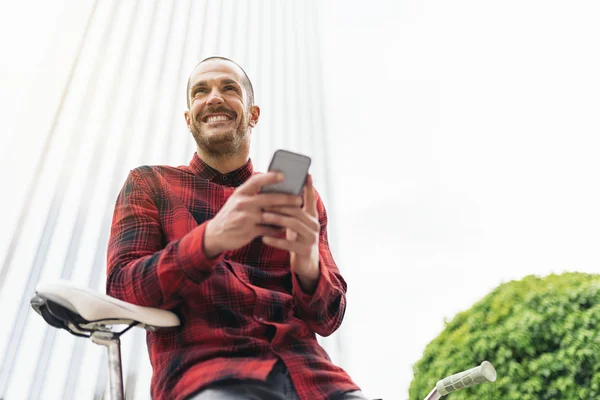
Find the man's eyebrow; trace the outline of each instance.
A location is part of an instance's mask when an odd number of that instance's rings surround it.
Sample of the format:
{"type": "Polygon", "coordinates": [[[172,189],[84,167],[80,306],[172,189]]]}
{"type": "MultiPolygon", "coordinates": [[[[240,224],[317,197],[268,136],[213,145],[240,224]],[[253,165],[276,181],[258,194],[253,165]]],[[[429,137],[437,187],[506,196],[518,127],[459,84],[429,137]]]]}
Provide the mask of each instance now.
{"type": "Polygon", "coordinates": [[[195,89],[199,87],[205,87],[207,86],[207,82],[205,81],[198,81],[190,88],[190,92],[191,92],[195,89]]]}
{"type": "Polygon", "coordinates": [[[235,84],[239,86],[240,85],[237,81],[227,78],[225,80],[224,78],[221,82],[222,85],[231,84],[235,84]]]}
{"type": "MultiPolygon", "coordinates": [[[[190,93],[192,92],[196,89],[200,87],[207,87],[208,85],[207,81],[197,81],[190,89],[190,93]]],[[[221,85],[234,84],[241,86],[238,82],[234,80],[229,78],[226,78],[221,81],[221,85]]]]}

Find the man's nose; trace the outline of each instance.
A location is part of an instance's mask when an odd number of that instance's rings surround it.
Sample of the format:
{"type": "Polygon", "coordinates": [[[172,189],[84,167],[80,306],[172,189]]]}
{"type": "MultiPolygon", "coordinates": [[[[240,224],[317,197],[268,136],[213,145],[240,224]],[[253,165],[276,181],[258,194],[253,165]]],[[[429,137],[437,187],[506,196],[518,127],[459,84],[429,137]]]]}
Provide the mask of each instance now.
{"type": "Polygon", "coordinates": [[[223,103],[223,99],[221,95],[218,90],[212,90],[207,100],[208,105],[214,106],[215,105],[219,105],[223,103]]]}

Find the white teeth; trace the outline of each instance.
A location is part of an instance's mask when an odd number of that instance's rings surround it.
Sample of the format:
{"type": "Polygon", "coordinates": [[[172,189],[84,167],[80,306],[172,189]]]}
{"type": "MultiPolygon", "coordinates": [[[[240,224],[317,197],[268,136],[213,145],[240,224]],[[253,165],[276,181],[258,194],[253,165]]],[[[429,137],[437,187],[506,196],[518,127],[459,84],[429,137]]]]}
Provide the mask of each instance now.
{"type": "Polygon", "coordinates": [[[219,116],[211,116],[207,118],[206,122],[209,123],[213,122],[230,120],[230,117],[221,115],[217,115],[219,116]]]}

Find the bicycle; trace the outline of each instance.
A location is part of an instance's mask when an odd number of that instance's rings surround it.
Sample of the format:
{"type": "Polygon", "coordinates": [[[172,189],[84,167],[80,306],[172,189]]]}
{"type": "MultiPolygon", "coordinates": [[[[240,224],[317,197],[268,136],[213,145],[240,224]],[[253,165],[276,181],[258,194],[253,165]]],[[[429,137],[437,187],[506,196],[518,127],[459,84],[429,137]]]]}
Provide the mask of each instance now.
{"type": "MultiPolygon", "coordinates": [[[[124,400],[120,337],[132,328],[137,327],[151,331],[176,327],[180,325],[180,320],[173,312],[131,304],[82,286],[76,285],[68,281],[57,281],[52,283],[41,283],[36,288],[36,293],[30,301],[31,306],[50,325],[56,328],[64,329],[74,335],[87,338],[96,344],[107,347],[109,375],[109,392],[111,400],[124,400]],[[120,331],[114,330],[116,326],[127,326],[120,331]]],[[[440,379],[424,400],[437,400],[449,393],[484,382],[495,382],[497,373],[490,362],[484,361],[480,366],[440,379]]]]}

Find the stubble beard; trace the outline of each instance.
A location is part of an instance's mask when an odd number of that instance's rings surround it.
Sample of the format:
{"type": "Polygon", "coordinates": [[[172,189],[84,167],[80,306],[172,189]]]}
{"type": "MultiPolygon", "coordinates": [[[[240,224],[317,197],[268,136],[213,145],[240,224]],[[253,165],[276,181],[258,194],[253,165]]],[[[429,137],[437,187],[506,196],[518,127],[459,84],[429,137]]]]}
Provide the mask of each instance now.
{"type": "Polygon", "coordinates": [[[194,121],[190,126],[191,132],[199,149],[203,151],[212,158],[217,159],[221,159],[228,156],[238,154],[249,138],[249,128],[248,121],[243,121],[234,129],[216,134],[208,135],[204,133],[198,121],[194,121]]]}

